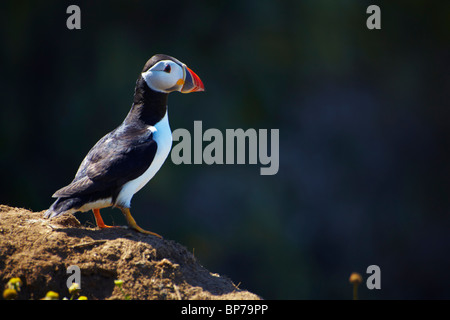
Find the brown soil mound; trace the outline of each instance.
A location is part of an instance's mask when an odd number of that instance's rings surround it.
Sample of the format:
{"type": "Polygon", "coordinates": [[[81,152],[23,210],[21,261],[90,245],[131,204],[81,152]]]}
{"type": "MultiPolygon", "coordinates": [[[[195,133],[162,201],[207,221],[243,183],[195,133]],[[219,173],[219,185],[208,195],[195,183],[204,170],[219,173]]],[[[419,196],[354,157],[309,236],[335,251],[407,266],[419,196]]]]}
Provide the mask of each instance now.
{"type": "Polygon", "coordinates": [[[19,293],[18,299],[41,299],[50,290],[59,293],[60,297],[70,297],[66,283],[71,274],[67,272],[67,268],[72,265],[79,266],[81,273],[81,294],[91,299],[124,299],[126,294],[132,299],[261,299],[256,295],[236,287],[231,280],[208,271],[198,263],[195,257],[182,246],[172,241],[141,234],[125,228],[96,229],[82,226],[74,216],[68,215],[49,220],[43,218],[43,212],[32,212],[28,210],[0,205],[0,283],[2,292],[10,278],[20,277],[23,283],[22,289],[19,293]],[[116,279],[123,280],[123,291],[113,284],[116,279]]]}

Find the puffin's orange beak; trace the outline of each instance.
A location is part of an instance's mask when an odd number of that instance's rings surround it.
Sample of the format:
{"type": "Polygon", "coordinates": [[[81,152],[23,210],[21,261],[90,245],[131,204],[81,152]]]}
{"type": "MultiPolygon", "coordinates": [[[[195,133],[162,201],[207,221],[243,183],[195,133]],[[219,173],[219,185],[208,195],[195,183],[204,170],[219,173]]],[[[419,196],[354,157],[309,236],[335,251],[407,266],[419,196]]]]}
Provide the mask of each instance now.
{"type": "Polygon", "coordinates": [[[182,93],[189,93],[193,92],[204,91],[205,89],[203,84],[200,78],[190,69],[186,66],[184,66],[186,72],[184,73],[186,74],[184,84],[181,90],[182,93]]]}

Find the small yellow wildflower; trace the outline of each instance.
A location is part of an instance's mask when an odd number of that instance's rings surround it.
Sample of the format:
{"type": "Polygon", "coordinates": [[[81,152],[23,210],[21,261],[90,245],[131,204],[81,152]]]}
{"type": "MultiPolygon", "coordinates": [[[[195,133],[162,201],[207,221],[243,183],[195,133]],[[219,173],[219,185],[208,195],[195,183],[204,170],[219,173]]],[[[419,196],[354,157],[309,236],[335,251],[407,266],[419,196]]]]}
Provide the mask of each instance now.
{"type": "Polygon", "coordinates": [[[73,295],[74,294],[78,293],[81,289],[79,284],[77,283],[73,283],[69,288],[69,293],[73,295]]]}
{"type": "Polygon", "coordinates": [[[15,289],[16,291],[20,291],[20,287],[22,286],[22,282],[20,278],[19,277],[15,277],[10,279],[7,284],[7,287],[11,289],[15,289]]]}
{"type": "Polygon", "coordinates": [[[119,280],[114,280],[115,287],[116,285],[120,290],[123,295],[125,300],[129,300],[131,299],[129,294],[125,294],[125,293],[122,287],[123,283],[124,283],[123,280],[117,279],[119,280]]]}
{"type": "Polygon", "coordinates": [[[354,272],[350,275],[349,282],[351,283],[355,285],[355,284],[358,285],[362,282],[362,276],[358,273],[354,272]]]}
{"type": "Polygon", "coordinates": [[[7,300],[12,300],[17,298],[17,294],[18,295],[16,290],[11,288],[8,288],[3,291],[3,298],[7,300]]]}
{"type": "Polygon", "coordinates": [[[359,273],[355,272],[353,272],[350,276],[349,281],[353,286],[353,300],[358,300],[358,287],[360,283],[361,285],[363,278],[362,280],[362,276],[359,273]]]}
{"type": "Polygon", "coordinates": [[[45,298],[42,299],[44,300],[58,300],[59,298],[59,294],[53,291],[48,291],[45,297],[45,298]]]}

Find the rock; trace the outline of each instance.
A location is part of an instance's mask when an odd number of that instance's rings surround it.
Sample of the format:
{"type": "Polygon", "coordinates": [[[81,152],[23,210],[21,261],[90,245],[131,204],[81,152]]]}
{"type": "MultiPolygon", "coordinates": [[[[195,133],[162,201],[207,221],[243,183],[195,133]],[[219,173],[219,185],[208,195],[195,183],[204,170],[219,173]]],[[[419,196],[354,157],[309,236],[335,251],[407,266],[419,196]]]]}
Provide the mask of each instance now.
{"type": "Polygon", "coordinates": [[[125,228],[117,228],[99,229],[82,226],[74,215],[66,215],[50,220],[43,218],[43,212],[34,212],[24,209],[0,205],[0,284],[5,287],[10,278],[20,277],[23,283],[22,288],[18,295],[18,299],[41,299],[50,290],[59,293],[60,297],[70,297],[66,283],[71,274],[67,274],[67,268],[72,265],[79,266],[81,273],[81,294],[91,299],[124,299],[126,294],[133,299],[261,299],[256,295],[236,287],[230,279],[210,272],[198,263],[195,257],[185,247],[172,241],[138,233],[125,228]],[[117,278],[123,281],[122,290],[113,283],[117,278]]]}

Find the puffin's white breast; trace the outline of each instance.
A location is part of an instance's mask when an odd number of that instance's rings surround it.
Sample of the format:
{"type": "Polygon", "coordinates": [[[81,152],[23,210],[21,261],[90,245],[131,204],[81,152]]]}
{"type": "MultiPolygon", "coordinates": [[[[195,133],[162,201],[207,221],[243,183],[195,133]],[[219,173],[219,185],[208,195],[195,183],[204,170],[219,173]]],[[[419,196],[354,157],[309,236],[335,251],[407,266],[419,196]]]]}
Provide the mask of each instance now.
{"type": "Polygon", "coordinates": [[[139,191],[156,173],[161,167],[165,161],[171,149],[172,143],[172,135],[168,119],[168,110],[162,119],[154,126],[148,127],[153,133],[153,138],[157,144],[157,151],[153,160],[153,161],[147,170],[139,177],[124,184],[118,196],[116,203],[124,206],[129,207],[131,199],[135,193],[139,191]]]}

